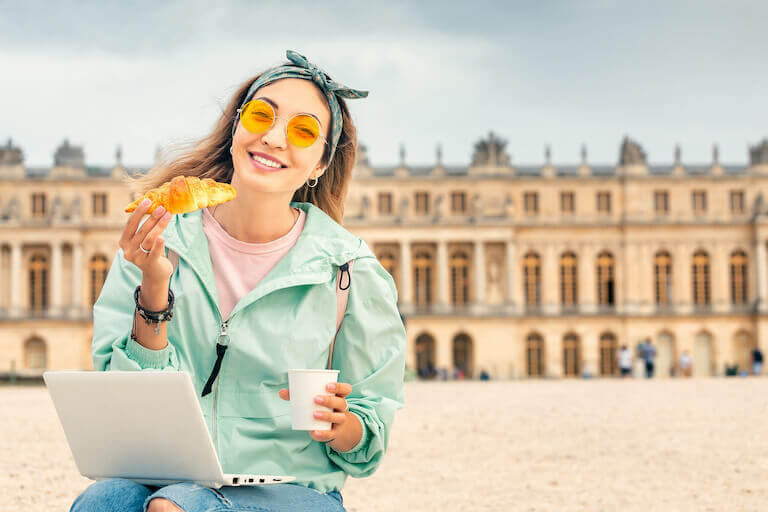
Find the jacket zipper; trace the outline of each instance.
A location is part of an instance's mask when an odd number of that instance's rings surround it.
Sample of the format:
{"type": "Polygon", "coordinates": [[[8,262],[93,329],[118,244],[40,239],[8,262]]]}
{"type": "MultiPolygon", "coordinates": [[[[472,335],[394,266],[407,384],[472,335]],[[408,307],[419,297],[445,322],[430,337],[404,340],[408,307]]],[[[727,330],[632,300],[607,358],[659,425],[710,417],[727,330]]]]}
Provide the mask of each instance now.
{"type": "MultiPolygon", "coordinates": [[[[218,386],[220,379],[216,375],[213,392],[213,421],[212,430],[215,444],[218,454],[217,424],[217,406],[218,386]]],[[[219,333],[217,339],[217,345],[223,345],[224,347],[228,347],[229,343],[228,324],[229,318],[222,321],[219,333]]],[[[223,353],[221,357],[223,358],[223,353]]]]}

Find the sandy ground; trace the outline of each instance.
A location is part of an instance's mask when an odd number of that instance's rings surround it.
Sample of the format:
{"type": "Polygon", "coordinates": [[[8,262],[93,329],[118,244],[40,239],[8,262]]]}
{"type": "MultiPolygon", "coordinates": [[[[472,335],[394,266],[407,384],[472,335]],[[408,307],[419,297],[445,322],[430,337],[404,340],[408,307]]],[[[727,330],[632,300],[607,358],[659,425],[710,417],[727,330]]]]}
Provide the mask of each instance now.
{"type": "MultiPolygon", "coordinates": [[[[576,510],[603,511],[749,511],[768,510],[768,378],[693,380],[619,381],[614,380],[521,382],[409,382],[406,386],[406,408],[398,412],[389,452],[378,472],[366,479],[349,479],[343,493],[348,511],[511,511],[576,510]]],[[[40,387],[0,387],[0,511],[65,511],[90,481],[78,474],[46,389],[40,387]]]]}

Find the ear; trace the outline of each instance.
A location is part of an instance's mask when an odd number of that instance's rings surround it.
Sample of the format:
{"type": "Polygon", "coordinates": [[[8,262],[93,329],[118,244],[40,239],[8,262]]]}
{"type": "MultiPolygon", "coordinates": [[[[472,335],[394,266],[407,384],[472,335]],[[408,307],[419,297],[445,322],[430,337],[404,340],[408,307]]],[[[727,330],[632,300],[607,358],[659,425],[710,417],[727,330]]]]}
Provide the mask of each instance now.
{"type": "Polygon", "coordinates": [[[327,169],[327,167],[322,167],[322,165],[318,164],[318,165],[314,170],[314,172],[310,175],[309,179],[313,179],[320,178],[324,173],[327,169]]]}

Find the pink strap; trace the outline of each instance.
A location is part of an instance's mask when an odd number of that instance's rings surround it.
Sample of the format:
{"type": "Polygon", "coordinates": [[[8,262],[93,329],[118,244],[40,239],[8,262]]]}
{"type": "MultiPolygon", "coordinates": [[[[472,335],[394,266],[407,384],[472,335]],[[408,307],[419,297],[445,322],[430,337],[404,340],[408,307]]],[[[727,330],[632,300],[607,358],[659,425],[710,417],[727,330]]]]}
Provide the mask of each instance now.
{"type": "Polygon", "coordinates": [[[341,277],[342,271],[340,268],[337,274],[336,284],[337,300],[337,308],[336,331],[331,341],[328,360],[327,369],[331,369],[334,347],[336,338],[345,314],[351,280],[351,270],[354,263],[354,259],[348,262],[348,269],[350,280],[346,288],[342,290],[339,285],[341,277]]]}

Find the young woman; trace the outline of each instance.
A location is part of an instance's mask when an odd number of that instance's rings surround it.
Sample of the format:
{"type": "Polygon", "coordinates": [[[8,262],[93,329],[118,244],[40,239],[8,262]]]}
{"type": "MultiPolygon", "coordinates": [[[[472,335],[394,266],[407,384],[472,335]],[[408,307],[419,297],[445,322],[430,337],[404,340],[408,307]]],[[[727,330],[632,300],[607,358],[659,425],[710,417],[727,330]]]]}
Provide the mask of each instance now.
{"type": "Polygon", "coordinates": [[[374,473],[386,450],[395,412],[403,405],[405,330],[397,308],[395,283],[364,242],[341,227],[343,205],[355,159],[357,134],[343,98],[362,98],[368,94],[338,84],[296,52],[287,51],[288,62],[250,79],[238,89],[211,134],[181,157],[160,166],[138,181],[138,190],[145,191],[181,174],[230,183],[238,191],[235,200],[176,216],[157,210],[145,219],[146,203],[130,215],[99,299],[94,306],[93,362],[97,370],[167,369],[189,371],[225,473],[294,475],[296,482],[258,487],[225,487],[215,490],[186,482],[157,488],[120,478],[94,482],[76,499],[71,511],[246,510],[344,511],[340,492],[347,476],[364,477],[374,473]],[[339,269],[354,258],[352,270],[341,276],[349,291],[346,313],[335,341],[332,368],[340,370],[338,383],[327,388],[336,395],[316,400],[334,411],[315,413],[316,418],[332,422],[331,431],[292,431],[286,370],[293,368],[325,368],[336,327],[336,291],[339,269]],[[168,311],[172,304],[172,319],[146,322],[138,310],[168,311]],[[165,248],[180,256],[175,270],[165,248]]]}

